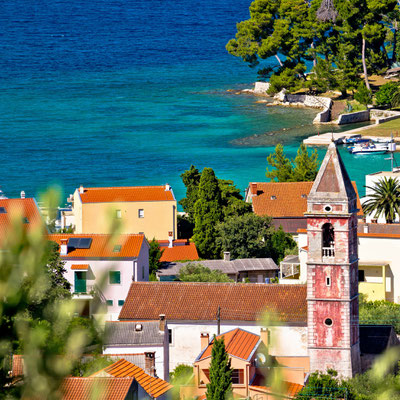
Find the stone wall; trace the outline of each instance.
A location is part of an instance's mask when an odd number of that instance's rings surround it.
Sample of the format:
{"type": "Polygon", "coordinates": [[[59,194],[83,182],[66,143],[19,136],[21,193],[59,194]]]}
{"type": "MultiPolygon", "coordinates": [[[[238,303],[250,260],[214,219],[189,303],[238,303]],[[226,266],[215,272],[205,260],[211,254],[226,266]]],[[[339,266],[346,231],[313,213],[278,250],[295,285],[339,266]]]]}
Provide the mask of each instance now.
{"type": "Polygon", "coordinates": [[[370,111],[368,110],[363,110],[365,111],[353,112],[354,113],[341,114],[338,119],[337,122],[338,125],[353,123],[355,123],[369,121],[370,117],[370,111]]]}
{"type": "Polygon", "coordinates": [[[396,119],[400,118],[400,112],[396,111],[382,110],[375,109],[371,109],[370,112],[370,119],[375,121],[376,124],[381,124],[381,123],[390,121],[396,119]]]}

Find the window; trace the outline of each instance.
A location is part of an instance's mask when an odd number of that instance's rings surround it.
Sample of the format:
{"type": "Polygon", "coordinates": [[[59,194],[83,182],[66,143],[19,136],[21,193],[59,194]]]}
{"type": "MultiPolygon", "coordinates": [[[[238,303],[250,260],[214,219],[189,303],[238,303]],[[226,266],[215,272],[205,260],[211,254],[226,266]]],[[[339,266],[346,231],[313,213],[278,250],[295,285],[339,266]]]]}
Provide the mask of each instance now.
{"type": "Polygon", "coordinates": [[[121,210],[116,210],[116,217],[117,219],[121,219],[121,210]]]}
{"type": "Polygon", "coordinates": [[[332,326],[333,322],[331,318],[326,318],[324,322],[326,326],[332,326]]]}
{"type": "Polygon", "coordinates": [[[124,304],[124,300],[118,300],[118,306],[123,306],[124,304]]]}
{"type": "Polygon", "coordinates": [[[244,370],[242,369],[234,369],[232,373],[232,384],[243,384],[244,382],[244,370]]]}
{"type": "Polygon", "coordinates": [[[209,369],[203,369],[202,371],[204,375],[205,375],[208,380],[209,382],[210,380],[209,374],[210,375],[209,369]]]}
{"type": "Polygon", "coordinates": [[[108,306],[113,306],[113,300],[106,300],[107,307],[108,306]]]}
{"type": "Polygon", "coordinates": [[[115,245],[113,249],[114,250],[112,251],[117,253],[121,251],[122,245],[115,245]]]}
{"type": "Polygon", "coordinates": [[[0,207],[0,214],[6,214],[7,212],[5,207],[0,207]]]}
{"type": "Polygon", "coordinates": [[[144,218],[144,209],[139,209],[138,212],[138,217],[140,218],[144,218]]]}
{"type": "Polygon", "coordinates": [[[145,277],[145,269],[143,265],[142,267],[142,279],[146,278],[145,277]]]}
{"type": "Polygon", "coordinates": [[[172,344],[172,329],[168,329],[168,340],[169,344],[172,344]]]}
{"type": "Polygon", "coordinates": [[[322,248],[323,254],[322,252],[323,257],[333,257],[335,256],[334,247],[334,229],[331,223],[325,223],[322,227],[322,248]]]}
{"type": "Polygon", "coordinates": [[[365,280],[365,271],[363,270],[358,270],[358,281],[360,282],[364,282],[365,280]]]}
{"type": "Polygon", "coordinates": [[[109,283],[112,284],[120,284],[121,282],[120,275],[120,271],[110,271],[109,274],[109,283]]]}
{"type": "Polygon", "coordinates": [[[331,286],[331,279],[328,275],[328,277],[326,277],[326,286],[331,286]]]}
{"type": "Polygon", "coordinates": [[[22,220],[23,224],[29,224],[29,219],[26,217],[25,216],[22,220]]]}

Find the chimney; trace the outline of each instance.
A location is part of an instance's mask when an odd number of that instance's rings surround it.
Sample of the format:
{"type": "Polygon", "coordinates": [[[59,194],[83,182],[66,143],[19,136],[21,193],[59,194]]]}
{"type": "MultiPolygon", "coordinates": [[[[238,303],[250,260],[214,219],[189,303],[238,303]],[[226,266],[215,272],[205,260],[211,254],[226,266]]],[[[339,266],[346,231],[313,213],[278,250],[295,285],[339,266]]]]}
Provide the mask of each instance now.
{"type": "Polygon", "coordinates": [[[268,328],[261,328],[260,336],[261,340],[267,348],[269,347],[270,343],[270,332],[268,328]]]}
{"type": "Polygon", "coordinates": [[[83,194],[84,193],[84,189],[83,185],[80,185],[79,192],[81,194],[83,194]]]}
{"type": "Polygon", "coordinates": [[[165,328],[166,322],[165,314],[160,314],[159,317],[159,331],[160,333],[164,333],[165,332],[165,328]]]}
{"type": "Polygon", "coordinates": [[[21,191],[20,195],[21,199],[25,199],[25,191],[21,191]]]}
{"type": "Polygon", "coordinates": [[[67,242],[68,244],[68,239],[61,239],[60,254],[62,256],[64,256],[68,254],[68,247],[67,242]]]}
{"type": "Polygon", "coordinates": [[[155,377],[155,352],[145,352],[145,372],[151,376],[155,377]]]}
{"type": "Polygon", "coordinates": [[[365,224],[364,227],[364,233],[369,233],[369,228],[368,224],[365,224]]]}
{"type": "Polygon", "coordinates": [[[171,248],[173,247],[173,232],[171,231],[168,232],[168,237],[169,243],[168,247],[171,248]]]}
{"type": "Polygon", "coordinates": [[[252,195],[257,195],[257,183],[251,183],[250,186],[251,190],[250,191],[252,195]]]}
{"type": "Polygon", "coordinates": [[[171,186],[167,183],[165,185],[165,191],[170,191],[171,190],[171,186]]]}
{"type": "Polygon", "coordinates": [[[230,253],[229,251],[225,251],[224,254],[224,261],[230,261],[230,253]]]}
{"type": "Polygon", "coordinates": [[[201,348],[202,350],[206,348],[209,344],[209,334],[206,332],[202,332],[201,335],[200,340],[201,338],[201,348]]]}

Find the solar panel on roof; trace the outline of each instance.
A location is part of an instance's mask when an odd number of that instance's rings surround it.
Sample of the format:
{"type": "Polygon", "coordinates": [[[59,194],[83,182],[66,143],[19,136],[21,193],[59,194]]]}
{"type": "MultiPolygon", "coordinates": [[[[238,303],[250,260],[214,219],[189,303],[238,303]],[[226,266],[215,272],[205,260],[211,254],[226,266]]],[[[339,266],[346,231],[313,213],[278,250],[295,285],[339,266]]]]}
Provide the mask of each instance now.
{"type": "Polygon", "coordinates": [[[76,237],[74,238],[70,238],[68,242],[68,247],[72,247],[76,249],[89,249],[91,245],[92,242],[92,238],[80,238],[76,237]]]}
{"type": "Polygon", "coordinates": [[[6,207],[0,207],[0,214],[4,214],[7,213],[7,212],[5,208],[6,207]]]}

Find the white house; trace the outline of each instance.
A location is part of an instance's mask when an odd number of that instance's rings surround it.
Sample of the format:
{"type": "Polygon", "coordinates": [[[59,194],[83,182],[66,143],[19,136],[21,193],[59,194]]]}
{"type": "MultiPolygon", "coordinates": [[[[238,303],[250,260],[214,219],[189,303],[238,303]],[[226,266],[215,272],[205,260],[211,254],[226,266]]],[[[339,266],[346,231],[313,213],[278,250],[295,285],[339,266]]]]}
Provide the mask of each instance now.
{"type": "Polygon", "coordinates": [[[103,355],[113,355],[111,356],[144,353],[147,364],[147,359],[152,360],[152,373],[164,380],[169,381],[169,339],[167,323],[164,315],[160,315],[160,319],[153,321],[114,321],[106,322],[103,349],[103,355]]]}
{"type": "Polygon", "coordinates": [[[160,314],[165,314],[168,321],[170,370],[174,369],[178,364],[191,364],[201,350],[199,339],[202,333],[207,333],[211,337],[218,332],[218,313],[220,322],[220,332],[228,331],[239,327],[259,335],[264,324],[270,326],[272,340],[269,354],[276,356],[290,356],[294,354],[300,357],[307,357],[306,296],[306,287],[302,285],[269,285],[233,283],[199,283],[177,282],[133,282],[119,318],[120,321],[156,320],[160,314]],[[270,317],[276,322],[267,322],[270,317]]]}
{"type": "Polygon", "coordinates": [[[143,235],[122,235],[113,239],[111,235],[93,234],[50,234],[47,239],[60,244],[60,255],[65,264],[65,277],[70,282],[74,300],[80,303],[82,315],[93,315],[106,313],[106,319],[116,320],[124,302],[132,281],[148,281],[149,273],[149,244],[143,235]]]}

